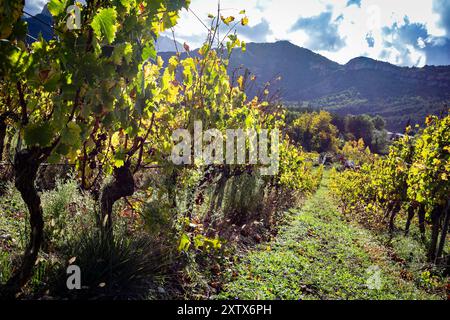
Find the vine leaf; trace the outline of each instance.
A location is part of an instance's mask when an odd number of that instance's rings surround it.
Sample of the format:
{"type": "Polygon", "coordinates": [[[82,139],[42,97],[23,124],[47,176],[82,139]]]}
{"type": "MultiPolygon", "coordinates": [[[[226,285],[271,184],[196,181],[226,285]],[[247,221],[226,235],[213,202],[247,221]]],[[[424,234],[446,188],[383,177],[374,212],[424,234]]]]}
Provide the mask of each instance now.
{"type": "Polygon", "coordinates": [[[69,146],[73,146],[75,148],[79,148],[81,145],[81,136],[80,138],[81,129],[78,124],[74,122],[70,122],[64,130],[62,131],[61,136],[61,142],[69,146]]]}
{"type": "Polygon", "coordinates": [[[25,129],[24,133],[24,137],[26,144],[31,146],[36,145],[43,147],[49,146],[52,140],[53,135],[53,131],[49,123],[33,123],[28,125],[25,129]]]}
{"type": "Polygon", "coordinates": [[[221,16],[221,20],[227,25],[228,25],[235,20],[235,17],[231,16],[224,18],[226,17],[221,16]]]}
{"type": "Polygon", "coordinates": [[[117,27],[116,21],[117,19],[117,13],[115,8],[105,8],[100,10],[99,10],[93,19],[91,25],[97,38],[102,39],[100,38],[105,37],[108,43],[110,44],[114,41],[116,33],[117,27]]]}
{"type": "Polygon", "coordinates": [[[150,59],[155,60],[157,55],[156,49],[155,49],[154,45],[146,45],[143,50],[141,56],[142,60],[145,60],[150,59]]]}
{"type": "Polygon", "coordinates": [[[47,7],[50,13],[55,17],[60,15],[64,10],[66,6],[66,0],[51,0],[47,5],[47,7]]]}
{"type": "Polygon", "coordinates": [[[191,242],[187,234],[182,234],[178,248],[178,251],[182,252],[186,252],[189,248],[191,244],[191,242]]]}

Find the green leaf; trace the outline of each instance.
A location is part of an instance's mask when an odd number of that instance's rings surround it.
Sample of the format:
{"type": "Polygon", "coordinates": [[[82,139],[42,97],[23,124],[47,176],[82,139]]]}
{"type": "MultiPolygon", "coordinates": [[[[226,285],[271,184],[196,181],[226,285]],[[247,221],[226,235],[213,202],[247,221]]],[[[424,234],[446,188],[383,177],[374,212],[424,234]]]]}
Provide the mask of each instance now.
{"type": "Polygon", "coordinates": [[[121,65],[122,63],[122,57],[128,63],[130,63],[132,59],[132,55],[133,51],[132,45],[130,43],[126,42],[116,46],[114,49],[112,56],[112,59],[116,65],[121,65]]]}
{"type": "Polygon", "coordinates": [[[119,168],[123,166],[124,166],[125,163],[124,160],[120,159],[115,159],[114,162],[114,167],[119,168]]]}
{"type": "Polygon", "coordinates": [[[62,130],[61,135],[61,143],[75,148],[79,148],[81,145],[81,139],[80,137],[81,129],[77,124],[73,122],[69,122],[66,127],[62,130]]]}
{"type": "Polygon", "coordinates": [[[153,45],[148,45],[146,46],[145,46],[142,52],[142,56],[141,56],[143,60],[151,59],[155,60],[157,55],[156,51],[153,45]]]}
{"type": "Polygon", "coordinates": [[[51,153],[47,160],[48,163],[52,164],[56,164],[61,161],[61,153],[56,150],[55,151],[51,153]]]}
{"type": "Polygon", "coordinates": [[[193,73],[196,67],[194,60],[191,58],[187,58],[181,62],[183,66],[183,80],[185,85],[190,86],[193,84],[193,78],[194,80],[193,73]]]}
{"type": "Polygon", "coordinates": [[[61,157],[59,156],[61,155],[67,155],[70,151],[70,146],[66,145],[67,144],[60,143],[56,148],[54,154],[55,152],[55,158],[61,157]]]}
{"type": "Polygon", "coordinates": [[[169,72],[174,73],[179,63],[179,61],[177,57],[175,56],[171,56],[173,57],[169,58],[168,64],[168,68],[169,72]]]}
{"type": "Polygon", "coordinates": [[[189,248],[191,244],[191,242],[189,238],[186,234],[183,234],[181,237],[180,242],[178,247],[178,251],[182,252],[180,251],[186,252],[189,248]]]}
{"type": "Polygon", "coordinates": [[[170,12],[163,14],[162,21],[161,31],[171,28],[175,26],[179,17],[177,12],[170,12]]]}
{"type": "Polygon", "coordinates": [[[246,43],[243,41],[241,41],[241,48],[242,52],[245,52],[246,50],[246,43]]]}
{"type": "Polygon", "coordinates": [[[30,146],[37,145],[44,147],[49,146],[52,140],[53,135],[53,131],[49,123],[33,123],[28,125],[25,129],[24,134],[24,139],[26,144],[30,146]]]}
{"type": "Polygon", "coordinates": [[[120,0],[121,5],[128,10],[131,6],[131,0],[120,0]]]}
{"type": "MultiPolygon", "coordinates": [[[[182,8],[188,9],[189,3],[190,5],[190,0],[171,0],[169,1],[163,1],[163,3],[167,8],[168,11],[178,11],[182,8]]],[[[161,0],[157,0],[159,1],[161,0]]]]}
{"type": "Polygon", "coordinates": [[[117,28],[116,22],[117,18],[117,13],[115,8],[104,8],[99,10],[93,19],[91,25],[97,38],[101,39],[104,36],[109,44],[114,41],[117,28]]]}
{"type": "Polygon", "coordinates": [[[54,17],[58,16],[62,13],[63,13],[66,6],[66,0],[50,0],[52,1],[48,2],[47,7],[49,11],[54,17]]]}
{"type": "Polygon", "coordinates": [[[123,150],[119,150],[114,156],[114,167],[119,168],[123,166],[124,166],[125,162],[126,154],[123,150]]]}

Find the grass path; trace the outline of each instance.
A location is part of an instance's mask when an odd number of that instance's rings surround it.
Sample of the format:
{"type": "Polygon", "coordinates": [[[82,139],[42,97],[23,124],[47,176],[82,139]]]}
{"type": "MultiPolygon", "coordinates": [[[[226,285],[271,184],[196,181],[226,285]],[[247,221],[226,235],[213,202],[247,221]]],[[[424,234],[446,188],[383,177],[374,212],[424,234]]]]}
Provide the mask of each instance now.
{"type": "Polygon", "coordinates": [[[428,293],[417,286],[415,282],[407,277],[401,267],[389,258],[388,249],[379,243],[371,232],[359,226],[349,224],[343,219],[330,194],[327,185],[329,177],[326,173],[318,191],[299,209],[293,211],[294,216],[291,223],[282,228],[276,240],[246,254],[237,265],[237,273],[225,286],[218,298],[241,299],[411,299],[431,299],[440,297],[428,293]],[[368,289],[369,285],[374,286],[381,285],[380,289],[368,289]]]}

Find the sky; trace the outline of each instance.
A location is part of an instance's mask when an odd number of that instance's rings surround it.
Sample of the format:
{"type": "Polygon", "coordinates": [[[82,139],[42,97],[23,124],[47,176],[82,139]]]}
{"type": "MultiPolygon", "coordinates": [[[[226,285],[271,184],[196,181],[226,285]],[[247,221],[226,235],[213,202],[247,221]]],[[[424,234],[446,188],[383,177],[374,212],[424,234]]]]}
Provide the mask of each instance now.
{"type": "MultiPolygon", "coordinates": [[[[336,62],[343,64],[358,56],[365,56],[403,66],[450,65],[450,0],[220,0],[221,15],[239,17],[240,10],[245,10],[250,22],[246,27],[238,26],[237,33],[240,38],[248,42],[273,42],[281,40],[287,40],[297,45],[314,51],[336,62]]],[[[207,25],[211,22],[207,15],[217,13],[218,0],[191,0],[190,11],[182,10],[178,24],[174,27],[175,37],[181,43],[185,42],[192,48],[200,47],[206,36],[207,30],[197,17],[207,25]]],[[[26,0],[26,10],[32,13],[38,13],[47,0],[26,0]]]]}

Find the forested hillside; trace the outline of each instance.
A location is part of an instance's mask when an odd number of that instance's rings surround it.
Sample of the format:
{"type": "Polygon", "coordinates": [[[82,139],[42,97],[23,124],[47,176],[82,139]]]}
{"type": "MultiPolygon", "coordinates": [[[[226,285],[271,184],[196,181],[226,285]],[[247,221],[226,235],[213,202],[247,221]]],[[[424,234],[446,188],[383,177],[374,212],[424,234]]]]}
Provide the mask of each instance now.
{"type": "MultiPolygon", "coordinates": [[[[438,114],[447,108],[442,107],[450,102],[450,66],[428,66],[421,68],[400,67],[387,63],[363,57],[353,59],[343,66],[307,49],[296,46],[286,41],[280,41],[275,43],[246,43],[246,51],[235,50],[230,59],[229,74],[237,78],[240,75],[255,75],[255,82],[245,90],[249,96],[261,94],[265,89],[269,89],[273,98],[279,99],[294,109],[310,108],[327,110],[341,115],[356,114],[382,115],[386,120],[388,130],[402,132],[407,125],[419,123],[429,114],[438,114]]],[[[174,53],[160,53],[166,59],[174,53]]]]}
{"type": "Polygon", "coordinates": [[[402,131],[409,121],[413,124],[421,122],[427,114],[438,114],[444,109],[442,105],[450,103],[450,67],[442,66],[438,67],[430,66],[419,68],[398,67],[387,63],[363,57],[353,59],[344,65],[339,65],[309,50],[298,47],[286,41],[282,41],[271,44],[259,44],[253,43],[247,44],[247,52],[237,52],[231,59],[232,69],[242,66],[256,75],[257,83],[250,93],[255,94],[264,87],[266,82],[271,82],[271,91],[279,91],[279,98],[295,106],[309,107],[328,110],[342,115],[349,114],[360,114],[381,115],[386,119],[388,128],[393,131],[402,131]]]}

